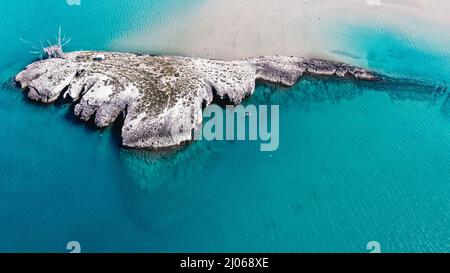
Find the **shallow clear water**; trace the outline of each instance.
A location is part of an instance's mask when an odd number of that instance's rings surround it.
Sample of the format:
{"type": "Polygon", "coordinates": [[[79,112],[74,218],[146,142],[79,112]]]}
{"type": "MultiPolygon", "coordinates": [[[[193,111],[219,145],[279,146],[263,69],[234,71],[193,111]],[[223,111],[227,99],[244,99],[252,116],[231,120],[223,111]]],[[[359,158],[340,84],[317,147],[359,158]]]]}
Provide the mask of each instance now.
{"type": "Polygon", "coordinates": [[[119,148],[118,127],[102,131],[90,128],[75,119],[68,105],[43,106],[29,102],[12,84],[11,79],[32,57],[17,37],[35,41],[52,35],[59,24],[74,40],[69,49],[105,49],[112,40],[138,27],[140,22],[152,20],[157,24],[170,8],[185,9],[174,1],[104,1],[82,1],[82,7],[68,7],[64,1],[8,1],[4,4],[11,8],[0,12],[4,29],[0,34],[1,45],[0,135],[0,251],[39,251],[64,252],[67,241],[78,240],[84,251],[94,252],[137,251],[163,252],[198,251],[234,251],[247,252],[306,251],[329,252],[337,251],[366,252],[367,241],[380,241],[385,252],[449,251],[450,219],[450,100],[436,88],[450,81],[450,55],[440,47],[423,47],[424,43],[436,43],[440,41],[411,40],[396,30],[366,26],[344,26],[340,28],[342,39],[335,53],[347,61],[397,76],[409,78],[407,82],[382,85],[365,85],[342,81],[318,79],[305,79],[289,90],[261,85],[246,104],[280,104],[280,149],[272,153],[261,153],[257,142],[197,142],[174,153],[163,155],[119,148]]]}

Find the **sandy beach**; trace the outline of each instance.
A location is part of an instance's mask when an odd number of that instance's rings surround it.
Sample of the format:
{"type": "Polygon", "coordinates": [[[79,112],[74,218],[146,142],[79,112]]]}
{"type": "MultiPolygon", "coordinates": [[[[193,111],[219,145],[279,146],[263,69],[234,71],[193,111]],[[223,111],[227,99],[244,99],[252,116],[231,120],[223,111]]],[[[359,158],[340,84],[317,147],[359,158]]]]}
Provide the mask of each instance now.
{"type": "Polygon", "coordinates": [[[115,49],[123,49],[142,52],[150,52],[224,59],[233,59],[251,56],[280,54],[313,57],[337,58],[334,53],[338,48],[336,40],[343,37],[336,37],[336,31],[348,25],[375,25],[387,24],[403,31],[408,35],[430,36],[427,40],[440,39],[433,36],[432,28],[448,28],[450,24],[450,2],[442,0],[315,0],[244,0],[229,0],[225,1],[208,0],[194,7],[186,14],[174,14],[166,23],[157,26],[151,25],[136,33],[132,33],[116,41],[111,46],[115,49]]]}

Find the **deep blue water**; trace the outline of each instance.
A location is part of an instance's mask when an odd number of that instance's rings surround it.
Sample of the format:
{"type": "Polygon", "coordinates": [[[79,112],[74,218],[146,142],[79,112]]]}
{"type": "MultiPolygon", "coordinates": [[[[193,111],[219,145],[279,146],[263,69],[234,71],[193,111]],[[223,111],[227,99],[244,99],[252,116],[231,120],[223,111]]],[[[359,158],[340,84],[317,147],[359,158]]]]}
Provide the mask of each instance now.
{"type": "Polygon", "coordinates": [[[106,49],[112,40],[150,20],[161,21],[170,8],[186,9],[174,1],[82,1],[82,7],[68,7],[64,1],[7,1],[0,13],[2,27],[0,59],[0,251],[43,252],[64,252],[67,241],[80,241],[83,251],[94,252],[140,251],[151,252],[237,251],[244,252],[310,251],[317,252],[366,252],[366,242],[377,240],[386,252],[449,251],[450,234],[450,99],[438,87],[447,86],[450,79],[450,55],[443,41],[450,37],[443,35],[442,41],[415,40],[387,27],[349,26],[340,28],[343,40],[336,52],[342,59],[409,81],[382,85],[364,85],[351,82],[310,78],[303,80],[290,90],[261,85],[246,104],[280,104],[280,150],[263,154],[255,142],[199,142],[167,155],[121,149],[116,129],[95,130],[76,120],[68,105],[44,106],[29,102],[12,83],[12,77],[33,59],[18,37],[34,41],[52,36],[59,25],[74,39],[68,49],[106,49]]]}

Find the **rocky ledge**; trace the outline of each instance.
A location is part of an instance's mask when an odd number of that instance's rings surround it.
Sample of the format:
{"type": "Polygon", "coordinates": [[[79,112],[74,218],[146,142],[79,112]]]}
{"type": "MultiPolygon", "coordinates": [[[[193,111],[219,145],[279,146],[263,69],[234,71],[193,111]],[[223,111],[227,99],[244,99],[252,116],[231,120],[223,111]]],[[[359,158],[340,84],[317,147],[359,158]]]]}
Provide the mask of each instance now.
{"type": "Polygon", "coordinates": [[[122,131],[123,145],[128,147],[149,148],[155,149],[176,146],[192,139],[192,131],[198,128],[202,122],[202,108],[212,103],[214,99],[225,99],[236,105],[255,91],[255,81],[260,80],[291,87],[305,74],[351,78],[356,80],[373,81],[380,80],[377,74],[341,63],[296,57],[277,56],[250,58],[238,61],[224,61],[182,57],[106,52],[95,52],[83,51],[78,52],[65,53],[63,57],[43,60],[31,64],[16,76],[16,80],[22,88],[28,90],[28,98],[45,103],[52,103],[61,97],[72,100],[75,104],[75,115],[86,121],[94,117],[97,127],[108,127],[123,113],[125,119],[122,131]]]}

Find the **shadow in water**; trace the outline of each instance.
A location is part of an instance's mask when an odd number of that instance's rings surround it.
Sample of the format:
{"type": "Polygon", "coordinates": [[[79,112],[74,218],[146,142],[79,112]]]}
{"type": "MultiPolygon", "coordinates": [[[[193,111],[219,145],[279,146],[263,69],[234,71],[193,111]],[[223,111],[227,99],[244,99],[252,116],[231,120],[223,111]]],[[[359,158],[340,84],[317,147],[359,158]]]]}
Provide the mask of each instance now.
{"type": "Polygon", "coordinates": [[[191,145],[180,148],[176,150],[158,151],[124,149],[120,150],[120,159],[126,171],[127,180],[121,183],[121,195],[123,199],[122,205],[125,214],[133,224],[147,230],[159,231],[163,232],[164,228],[180,217],[189,217],[189,211],[193,210],[192,198],[208,181],[209,171],[220,157],[221,150],[211,143],[203,142],[196,142],[191,145]],[[161,215],[170,215],[170,217],[161,217],[161,215]],[[154,219],[160,219],[156,224],[154,219]],[[203,173],[205,175],[197,175],[203,173]]]}

